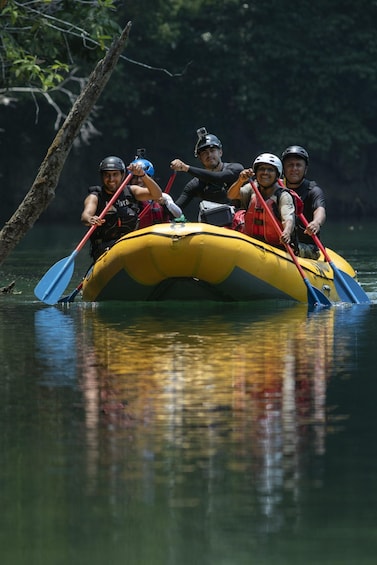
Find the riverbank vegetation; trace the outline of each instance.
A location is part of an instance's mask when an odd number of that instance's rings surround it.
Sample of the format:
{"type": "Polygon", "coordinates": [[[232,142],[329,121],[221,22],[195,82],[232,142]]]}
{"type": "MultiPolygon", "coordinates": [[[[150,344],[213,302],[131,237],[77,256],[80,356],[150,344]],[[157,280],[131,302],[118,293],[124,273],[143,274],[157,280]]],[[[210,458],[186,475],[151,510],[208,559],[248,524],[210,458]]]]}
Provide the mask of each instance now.
{"type": "MultiPolygon", "coordinates": [[[[297,143],[307,147],[311,158],[309,176],[316,179],[326,192],[330,215],[368,217],[377,214],[376,182],[374,170],[377,116],[377,70],[376,66],[377,38],[374,27],[377,3],[361,0],[356,7],[350,0],[313,2],[306,0],[294,6],[286,0],[244,2],[239,0],[140,0],[136,3],[111,1],[77,2],[73,0],[21,2],[0,0],[0,23],[3,29],[0,46],[0,148],[3,156],[0,175],[3,192],[1,220],[6,221],[27,193],[57,131],[96,64],[128,21],[133,23],[128,43],[109,82],[78,136],[62,172],[54,201],[42,216],[41,221],[78,222],[81,205],[88,185],[98,182],[97,165],[104,156],[115,153],[129,163],[139,147],[145,147],[163,186],[168,177],[170,160],[177,156],[194,165],[193,150],[197,128],[203,126],[220,137],[224,147],[224,161],[237,160],[248,166],[259,152],[267,150],[279,154],[288,144],[297,143]]],[[[178,175],[172,195],[179,193],[189,175],[178,175]]]]}

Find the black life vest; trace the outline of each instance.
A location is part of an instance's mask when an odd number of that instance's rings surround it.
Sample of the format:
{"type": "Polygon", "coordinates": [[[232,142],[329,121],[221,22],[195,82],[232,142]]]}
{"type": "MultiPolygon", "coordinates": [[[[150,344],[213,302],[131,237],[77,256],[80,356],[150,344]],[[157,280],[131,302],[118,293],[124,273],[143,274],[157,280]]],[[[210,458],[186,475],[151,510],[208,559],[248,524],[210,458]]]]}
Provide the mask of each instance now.
{"type": "MultiPolygon", "coordinates": [[[[96,245],[97,243],[108,242],[116,240],[128,233],[135,230],[138,226],[138,217],[140,210],[140,205],[127,185],[110,210],[105,216],[105,223],[94,231],[91,237],[92,244],[96,245]]],[[[103,211],[111,196],[105,191],[103,187],[90,187],[89,192],[98,196],[97,216],[103,211]]]]}

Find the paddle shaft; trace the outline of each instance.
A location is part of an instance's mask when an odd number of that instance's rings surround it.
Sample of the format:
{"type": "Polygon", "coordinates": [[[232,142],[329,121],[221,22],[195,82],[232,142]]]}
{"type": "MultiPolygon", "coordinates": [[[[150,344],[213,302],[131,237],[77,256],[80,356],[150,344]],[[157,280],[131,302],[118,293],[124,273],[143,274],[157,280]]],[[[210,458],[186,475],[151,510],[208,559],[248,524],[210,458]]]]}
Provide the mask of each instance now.
{"type": "MultiPolygon", "coordinates": [[[[173,172],[170,176],[165,189],[164,192],[164,193],[169,194],[171,188],[176,176],[176,172],[173,172]]],[[[141,212],[139,215],[139,220],[143,218],[149,210],[151,207],[152,203],[150,202],[141,212]]]]}
{"type": "MultiPolygon", "coordinates": [[[[51,267],[38,284],[35,290],[37,297],[43,301],[46,301],[56,287],[59,292],[57,299],[60,293],[60,285],[58,286],[59,281],[63,282],[65,287],[66,287],[73,273],[73,263],[76,256],[91,236],[93,232],[97,229],[98,225],[94,224],[87,232],[70,256],[60,261],[52,267],[51,267]]],[[[108,211],[115,202],[131,179],[133,175],[130,172],[113,195],[99,216],[100,220],[104,218],[108,211]]],[[[54,293],[51,298],[55,298],[54,293]]],[[[52,300],[53,304],[56,300],[52,300]]]]}
{"type": "MultiPolygon", "coordinates": [[[[314,242],[321,251],[327,262],[329,263],[332,261],[326,250],[326,249],[316,234],[312,233],[313,234],[310,234],[314,242]]],[[[306,229],[309,224],[309,222],[302,212],[301,214],[298,215],[298,217],[305,227],[306,229]]]]}
{"type": "MultiPolygon", "coordinates": [[[[116,201],[126,186],[130,181],[134,174],[129,173],[113,195],[100,214],[98,218],[102,220],[104,218],[111,207],[116,201]]],[[[78,253],[89,239],[93,233],[99,226],[95,223],[88,231],[83,238],[76,248],[75,251],[78,253]]]]}
{"type": "MultiPolygon", "coordinates": [[[[313,234],[310,234],[314,242],[317,246],[322,252],[324,256],[326,261],[330,263],[331,259],[327,253],[326,249],[325,248],[319,239],[317,235],[313,234]]],[[[301,214],[297,214],[297,216],[301,221],[305,227],[306,228],[309,224],[309,222],[302,212],[301,214]]],[[[287,188],[286,187],[281,179],[278,180],[279,185],[283,188],[287,188]]]]}
{"type": "MultiPolygon", "coordinates": [[[[323,295],[323,299],[321,301],[321,296],[317,296],[318,290],[316,294],[316,292],[307,278],[290,245],[284,242],[284,245],[291,257],[294,263],[309,291],[309,301],[314,305],[319,301],[327,305],[331,302],[323,295]],[[312,298],[311,302],[310,298],[312,298]]],[[[265,211],[272,223],[278,235],[280,236],[282,235],[282,231],[277,221],[272,212],[263,198],[255,182],[250,178],[250,182],[254,192],[260,201],[265,211]]]]}
{"type": "MultiPolygon", "coordinates": [[[[67,296],[59,300],[59,302],[73,302],[76,295],[79,293],[83,286],[83,281],[81,281],[77,287],[67,296]]],[[[174,171],[170,176],[164,191],[167,195],[170,191],[176,176],[176,172],[174,171]]],[[[147,212],[151,206],[150,202],[141,212],[139,216],[140,220],[147,212]]]]}
{"type": "MultiPolygon", "coordinates": [[[[314,242],[321,251],[326,260],[333,270],[335,279],[339,282],[343,291],[350,301],[356,304],[370,302],[368,297],[358,284],[358,283],[351,278],[349,278],[349,282],[346,281],[346,273],[343,273],[335,264],[329,255],[325,247],[316,234],[310,234],[314,242]]],[[[305,227],[305,228],[310,224],[304,215],[299,213],[298,217],[305,227]]]]}
{"type": "MultiPolygon", "coordinates": [[[[339,269],[331,259],[324,246],[316,234],[310,234],[313,241],[321,251],[325,259],[329,264],[333,271],[335,284],[339,295],[343,300],[358,304],[369,303],[370,300],[362,288],[351,276],[339,269]]],[[[297,215],[306,229],[309,224],[309,222],[303,213],[297,215]]],[[[278,183],[284,188],[286,187],[280,178],[278,183]]]]}
{"type": "MultiPolygon", "coordinates": [[[[281,237],[282,231],[275,217],[262,196],[255,182],[251,179],[251,184],[254,191],[256,195],[260,201],[265,211],[272,223],[278,235],[281,237]]],[[[296,265],[296,266],[300,273],[303,278],[307,278],[293,251],[289,244],[283,242],[287,250],[291,256],[296,265]]]]}

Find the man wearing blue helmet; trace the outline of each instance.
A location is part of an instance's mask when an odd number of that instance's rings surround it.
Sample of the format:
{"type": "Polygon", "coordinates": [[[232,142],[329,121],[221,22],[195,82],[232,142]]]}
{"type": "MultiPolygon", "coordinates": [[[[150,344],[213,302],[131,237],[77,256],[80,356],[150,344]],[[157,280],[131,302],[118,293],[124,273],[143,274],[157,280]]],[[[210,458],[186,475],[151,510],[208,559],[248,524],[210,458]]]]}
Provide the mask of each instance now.
{"type": "MultiPolygon", "coordinates": [[[[137,156],[132,163],[132,164],[136,165],[140,165],[143,169],[145,173],[149,176],[153,178],[155,173],[154,167],[152,163],[150,161],[143,157],[137,156]]],[[[141,186],[143,186],[142,182],[143,184],[142,178],[144,177],[138,176],[133,176],[135,177],[131,180],[134,182],[134,181],[141,186]]]]}
{"type": "Polygon", "coordinates": [[[89,226],[98,225],[91,237],[91,255],[95,261],[105,250],[109,248],[122,236],[138,228],[138,217],[141,207],[139,203],[148,200],[158,200],[163,195],[159,186],[145,170],[142,163],[135,161],[129,164],[127,169],[133,175],[134,183],[126,186],[103,220],[99,216],[113,194],[118,190],[126,175],[126,168],[124,162],[117,156],[108,156],[100,163],[99,170],[101,177],[102,185],[89,187],[89,193],[85,200],[81,220],[84,225],[89,226]],[[142,187],[140,183],[141,178],[144,182],[142,187]]]}
{"type": "Polygon", "coordinates": [[[200,160],[204,168],[199,168],[191,166],[176,158],[171,162],[170,167],[175,171],[188,173],[194,177],[185,186],[182,193],[175,203],[183,209],[195,198],[221,204],[230,204],[227,194],[227,190],[235,181],[238,177],[239,173],[244,169],[243,165],[239,163],[227,163],[222,161],[222,143],[216,136],[207,132],[206,128],[202,127],[197,130],[198,139],[194,151],[194,156],[200,160]]]}
{"type": "MultiPolygon", "coordinates": [[[[177,206],[171,196],[163,191],[161,198],[156,201],[151,200],[144,203],[143,207],[139,216],[139,228],[143,228],[154,224],[170,222],[173,219],[178,218],[183,215],[181,208],[177,206]]],[[[138,155],[133,162],[135,164],[140,164],[148,176],[153,177],[155,173],[154,165],[149,160],[144,157],[145,153],[145,149],[140,149],[137,151],[138,155]]],[[[134,177],[133,182],[140,186],[144,186],[144,176],[134,177]]]]}

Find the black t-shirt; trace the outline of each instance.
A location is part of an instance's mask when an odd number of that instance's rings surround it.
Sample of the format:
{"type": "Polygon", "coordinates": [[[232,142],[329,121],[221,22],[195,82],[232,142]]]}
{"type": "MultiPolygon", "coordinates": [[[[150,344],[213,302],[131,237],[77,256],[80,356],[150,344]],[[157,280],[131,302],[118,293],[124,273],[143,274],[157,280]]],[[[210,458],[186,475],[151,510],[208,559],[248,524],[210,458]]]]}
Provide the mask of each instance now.
{"type": "MultiPolygon", "coordinates": [[[[314,211],[319,207],[326,208],[325,198],[323,190],[317,185],[315,181],[309,181],[308,179],[304,179],[300,186],[295,190],[302,199],[304,203],[304,209],[303,214],[309,222],[313,220],[314,211]]],[[[305,228],[301,222],[299,222],[298,237],[300,242],[313,244],[313,240],[310,235],[304,233],[305,228]]]]}

